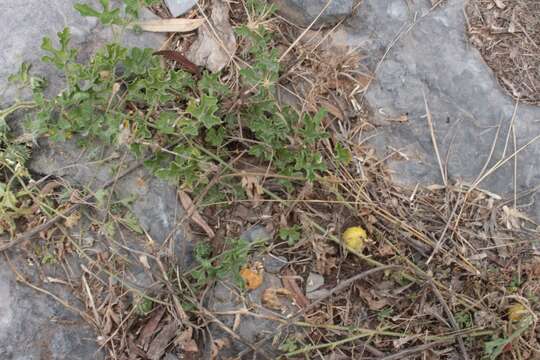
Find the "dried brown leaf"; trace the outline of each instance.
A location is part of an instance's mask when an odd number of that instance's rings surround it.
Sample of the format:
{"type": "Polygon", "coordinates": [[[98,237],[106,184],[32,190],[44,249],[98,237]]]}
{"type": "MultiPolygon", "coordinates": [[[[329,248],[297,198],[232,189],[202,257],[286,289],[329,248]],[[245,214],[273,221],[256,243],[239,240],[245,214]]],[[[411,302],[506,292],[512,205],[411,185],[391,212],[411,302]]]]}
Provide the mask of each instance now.
{"type": "Polygon", "coordinates": [[[267,288],[262,292],[261,299],[262,305],[270,309],[281,311],[284,309],[284,305],[280,302],[279,296],[284,296],[289,297],[293,295],[285,288],[267,288]]]}
{"type": "Polygon", "coordinates": [[[177,62],[181,68],[195,75],[199,73],[199,68],[195,64],[190,61],[181,53],[177,51],[169,50],[160,50],[162,51],[157,51],[152,54],[155,55],[160,55],[169,60],[177,62]]]}
{"type": "Polygon", "coordinates": [[[258,177],[256,176],[246,175],[241,178],[241,184],[245,191],[249,199],[253,201],[255,206],[259,204],[262,198],[263,190],[258,177]]]}
{"type": "Polygon", "coordinates": [[[162,307],[157,308],[152,314],[150,318],[146,323],[141,331],[139,336],[137,340],[137,343],[144,347],[148,345],[153,335],[155,335],[156,331],[161,320],[164,314],[166,309],[162,307]]]}
{"type": "Polygon", "coordinates": [[[214,360],[218,358],[219,352],[221,349],[230,346],[230,341],[225,338],[221,338],[219,339],[214,340],[211,346],[211,360],[214,360]]]}
{"type": "Polygon", "coordinates": [[[127,336],[127,340],[128,350],[129,359],[140,359],[138,358],[146,359],[147,357],[146,353],[135,344],[133,337],[131,334],[127,336]]]}
{"type": "Polygon", "coordinates": [[[295,302],[299,307],[304,308],[308,306],[310,302],[304,295],[302,290],[296,283],[295,279],[289,271],[287,271],[285,276],[282,277],[282,281],[284,286],[291,294],[295,302]]]}
{"type": "Polygon", "coordinates": [[[515,208],[511,208],[507,206],[503,206],[503,214],[502,216],[508,230],[517,229],[521,229],[522,225],[522,219],[527,221],[532,222],[530,218],[527,215],[515,208]]]}
{"type": "Polygon", "coordinates": [[[215,233],[212,229],[202,217],[196,209],[195,205],[188,194],[182,190],[178,190],[178,195],[181,203],[186,212],[188,217],[205,231],[210,238],[215,237],[215,233]]]}
{"type": "Polygon", "coordinates": [[[174,342],[185,352],[190,352],[192,353],[199,352],[199,349],[196,342],[194,341],[193,336],[193,329],[190,327],[180,333],[176,338],[174,342]]]}
{"type": "Polygon", "coordinates": [[[160,360],[167,348],[172,339],[174,338],[176,331],[180,326],[172,320],[171,322],[163,327],[159,333],[153,340],[150,344],[147,353],[148,358],[152,360],[160,360]]]}
{"type": "Polygon", "coordinates": [[[80,212],[76,211],[75,211],[67,217],[66,218],[64,221],[65,226],[68,228],[73,228],[79,221],[81,217],[81,216],[80,212]]]}
{"type": "Polygon", "coordinates": [[[377,300],[374,295],[372,295],[371,291],[368,289],[363,287],[359,287],[359,293],[361,298],[368,304],[368,309],[376,311],[380,310],[390,304],[390,303],[387,299],[383,298],[377,300]]]}
{"type": "Polygon", "coordinates": [[[327,275],[331,273],[336,266],[337,260],[335,256],[336,250],[333,246],[321,240],[315,240],[312,242],[313,246],[313,250],[315,254],[316,261],[315,262],[315,270],[322,275],[327,275]]]}

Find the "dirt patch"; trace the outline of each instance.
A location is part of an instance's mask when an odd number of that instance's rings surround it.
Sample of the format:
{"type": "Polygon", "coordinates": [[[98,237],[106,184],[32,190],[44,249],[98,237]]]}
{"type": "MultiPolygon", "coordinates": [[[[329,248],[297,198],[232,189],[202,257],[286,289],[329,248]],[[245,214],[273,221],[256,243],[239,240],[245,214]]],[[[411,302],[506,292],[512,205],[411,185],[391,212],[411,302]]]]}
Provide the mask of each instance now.
{"type": "Polygon", "coordinates": [[[540,104],[540,2],[533,0],[471,0],[467,6],[469,34],[473,45],[481,52],[485,60],[495,73],[499,82],[514,99],[531,104],[540,104]]]}

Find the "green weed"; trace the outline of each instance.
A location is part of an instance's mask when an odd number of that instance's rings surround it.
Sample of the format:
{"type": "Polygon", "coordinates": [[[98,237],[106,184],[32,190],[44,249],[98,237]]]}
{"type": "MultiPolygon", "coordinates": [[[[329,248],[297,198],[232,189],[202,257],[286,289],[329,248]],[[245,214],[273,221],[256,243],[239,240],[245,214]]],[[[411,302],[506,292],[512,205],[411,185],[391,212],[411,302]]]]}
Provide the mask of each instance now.
{"type": "Polygon", "coordinates": [[[295,226],[281,228],[279,231],[279,236],[282,240],[287,241],[288,244],[292,246],[293,245],[297,243],[300,239],[301,235],[301,226],[299,225],[293,225],[295,226]]]}
{"type": "MultiPolygon", "coordinates": [[[[326,114],[323,109],[315,114],[299,113],[290,107],[278,105],[275,96],[280,69],[277,52],[272,45],[272,34],[259,24],[255,29],[242,25],[236,29],[237,36],[249,46],[243,57],[250,65],[240,70],[240,82],[249,95],[235,113],[229,113],[224,107],[224,100],[231,96],[231,90],[220,81],[220,74],[203,73],[199,78],[181,70],[164,69],[150,49],[125,48],[116,43],[107,44],[85,64],[76,63],[77,51],[70,47],[70,32],[67,28],[58,33],[57,46],[48,38],[43,39],[42,48],[47,54],[43,59],[63,72],[67,83],[64,92],[51,99],[46,99],[41,91],[35,91],[34,100],[40,110],[27,121],[27,128],[34,136],[47,135],[50,139],[61,141],[76,136],[81,144],[97,141],[118,146],[128,145],[138,157],[152,151],[155,156],[145,164],[157,175],[196,192],[208,183],[211,175],[222,162],[227,163],[242,150],[264,163],[269,164],[284,178],[280,181],[286,191],[291,189],[292,184],[288,177],[301,177],[313,182],[327,167],[319,148],[320,142],[328,137],[321,123],[326,114]],[[163,146],[177,144],[165,152],[163,146]],[[208,152],[219,157],[217,162],[208,152]]],[[[120,9],[110,9],[108,1],[101,0],[103,9],[97,10],[81,3],[76,7],[83,15],[98,17],[105,24],[119,24],[120,9]]],[[[253,16],[260,20],[273,13],[273,8],[252,1],[247,4],[253,16]]],[[[220,185],[222,194],[234,192],[230,185],[220,185]]],[[[346,149],[336,149],[341,158],[347,159],[346,149]]],[[[147,2],[133,2],[133,7],[147,4],[147,2]]]]}
{"type": "Polygon", "coordinates": [[[196,280],[196,285],[201,286],[207,284],[210,280],[221,279],[231,276],[237,285],[242,286],[243,282],[239,274],[240,270],[247,262],[248,254],[251,249],[251,244],[243,240],[234,240],[230,242],[227,250],[220,255],[219,258],[211,258],[211,249],[209,245],[205,243],[198,243],[195,250],[195,258],[199,264],[198,268],[191,272],[192,277],[196,280]]]}
{"type": "MultiPolygon", "coordinates": [[[[315,181],[327,168],[321,149],[328,136],[322,124],[327,112],[322,109],[315,113],[300,112],[276,101],[280,67],[272,33],[266,29],[265,23],[275,10],[274,6],[254,0],[245,2],[251,21],[234,29],[244,49],[238,54],[247,65],[239,70],[238,88],[233,90],[223,82],[221,73],[212,74],[205,71],[198,77],[182,70],[164,68],[151,49],[127,48],[114,42],[105,45],[85,63],[77,63],[78,51],[70,45],[71,35],[69,27],[57,33],[57,39],[44,38],[41,46],[45,54],[42,59],[62,72],[66,82],[65,89],[55,97],[47,98],[44,94],[45,81],[30,76],[26,65],[14,78],[33,90],[33,105],[39,110],[26,118],[24,130],[34,138],[46,136],[53,141],[63,141],[76,138],[81,147],[96,143],[128,148],[139,158],[154,155],[144,164],[156,175],[198,195],[218,171],[225,175],[235,170],[227,165],[240,154],[250,155],[254,161],[280,175],[275,181],[285,193],[294,191],[294,182],[315,181]],[[243,100],[230,112],[230,98],[243,100]]],[[[199,285],[227,273],[238,274],[239,267],[245,263],[249,246],[236,240],[218,263],[211,261],[204,249],[198,249],[197,258],[201,266],[193,275],[199,285]]],[[[125,0],[125,10],[112,7],[108,0],[100,0],[100,9],[78,3],[75,8],[84,16],[97,17],[102,24],[125,26],[136,18],[141,7],[156,2],[152,0],[125,0]]],[[[246,198],[246,193],[235,178],[225,178],[206,191],[206,201],[227,201],[246,198]]],[[[24,146],[16,149],[5,137],[7,132],[0,117],[0,139],[5,150],[2,154],[6,160],[17,157],[21,168],[29,155],[24,146]]],[[[0,184],[0,206],[7,210],[20,208],[10,184],[0,184]]],[[[104,230],[113,235],[118,222],[136,232],[142,232],[132,214],[123,212],[127,215],[115,217],[104,230]]],[[[295,226],[279,234],[291,244],[299,240],[299,230],[295,226]]],[[[108,206],[109,195],[105,191],[96,193],[98,207],[108,206]]],[[[350,156],[344,148],[335,148],[339,158],[347,162],[350,156]]]]}

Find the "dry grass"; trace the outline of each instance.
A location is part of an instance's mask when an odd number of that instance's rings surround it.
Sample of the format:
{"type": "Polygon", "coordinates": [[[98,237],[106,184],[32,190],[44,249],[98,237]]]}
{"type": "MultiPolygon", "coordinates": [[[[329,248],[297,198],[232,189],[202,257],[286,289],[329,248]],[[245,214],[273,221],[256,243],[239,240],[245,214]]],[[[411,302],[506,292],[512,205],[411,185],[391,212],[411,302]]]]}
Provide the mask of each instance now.
{"type": "Polygon", "coordinates": [[[488,65],[492,68],[499,82],[514,99],[531,104],[540,104],[540,3],[535,0],[470,0],[467,9],[469,28],[469,32],[473,45],[479,49],[488,65]]]}

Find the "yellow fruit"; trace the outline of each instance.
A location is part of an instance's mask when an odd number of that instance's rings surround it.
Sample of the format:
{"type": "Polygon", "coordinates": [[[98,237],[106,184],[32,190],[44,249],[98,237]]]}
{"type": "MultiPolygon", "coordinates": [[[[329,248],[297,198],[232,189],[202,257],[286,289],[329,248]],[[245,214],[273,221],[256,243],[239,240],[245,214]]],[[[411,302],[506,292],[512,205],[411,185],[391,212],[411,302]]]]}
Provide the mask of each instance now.
{"type": "Polygon", "coordinates": [[[350,249],[358,252],[362,251],[366,241],[367,237],[366,231],[361,227],[356,226],[347,228],[342,236],[343,242],[345,243],[346,247],[350,249]]]}
{"type": "Polygon", "coordinates": [[[512,305],[508,310],[508,318],[513,321],[518,321],[520,320],[527,315],[528,315],[528,311],[526,307],[519,303],[512,305]]]}

